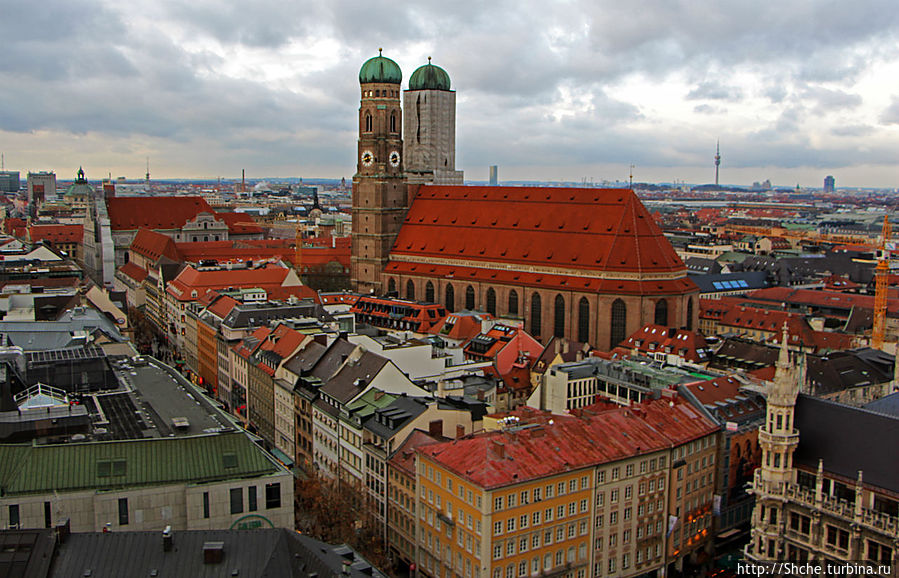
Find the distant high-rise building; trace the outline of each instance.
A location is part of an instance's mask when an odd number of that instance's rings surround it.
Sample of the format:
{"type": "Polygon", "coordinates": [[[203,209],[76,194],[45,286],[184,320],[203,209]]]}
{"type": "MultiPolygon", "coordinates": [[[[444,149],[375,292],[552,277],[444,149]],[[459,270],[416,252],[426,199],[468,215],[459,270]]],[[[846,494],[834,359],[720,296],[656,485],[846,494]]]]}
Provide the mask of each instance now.
{"type": "Polygon", "coordinates": [[[43,203],[47,195],[56,195],[56,176],[54,172],[43,172],[33,173],[29,172],[27,178],[27,200],[29,208],[29,213],[35,216],[38,206],[43,203]]]}
{"type": "Polygon", "coordinates": [[[835,179],[832,175],[827,175],[824,180],[824,193],[833,193],[835,190],[835,179]]]}
{"type": "Polygon", "coordinates": [[[20,175],[18,171],[0,171],[0,192],[14,193],[19,191],[20,186],[20,175]]]}
{"type": "Polygon", "coordinates": [[[498,186],[498,165],[491,165],[489,168],[489,186],[498,186]]]}

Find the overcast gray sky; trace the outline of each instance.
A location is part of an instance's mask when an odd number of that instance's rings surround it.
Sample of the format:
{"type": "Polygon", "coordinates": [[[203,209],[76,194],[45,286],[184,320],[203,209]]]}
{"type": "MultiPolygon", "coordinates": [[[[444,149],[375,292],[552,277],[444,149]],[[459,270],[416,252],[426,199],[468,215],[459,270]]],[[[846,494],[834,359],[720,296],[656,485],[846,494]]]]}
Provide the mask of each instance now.
{"type": "Polygon", "coordinates": [[[359,67],[381,47],[409,75],[430,56],[450,73],[457,96],[457,164],[469,179],[486,180],[488,164],[500,165],[500,179],[581,180],[626,179],[633,163],[635,180],[713,182],[715,141],[721,139],[722,183],[746,184],[768,178],[778,184],[820,186],[825,175],[834,174],[838,186],[899,186],[899,8],[894,0],[782,0],[775,2],[712,0],[419,1],[281,0],[0,0],[0,147],[9,170],[53,170],[67,179],[83,164],[89,178],[142,176],[148,156],[154,177],[239,177],[243,167],[249,176],[351,177],[354,171],[359,67]]]}

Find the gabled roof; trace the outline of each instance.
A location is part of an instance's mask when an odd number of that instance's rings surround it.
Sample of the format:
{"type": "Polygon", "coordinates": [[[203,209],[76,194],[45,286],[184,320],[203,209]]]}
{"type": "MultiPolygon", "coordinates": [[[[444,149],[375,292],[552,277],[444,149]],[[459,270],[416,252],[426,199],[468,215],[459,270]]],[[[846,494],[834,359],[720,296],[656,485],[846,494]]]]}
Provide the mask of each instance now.
{"type": "Polygon", "coordinates": [[[252,220],[246,214],[229,212],[216,213],[216,216],[224,221],[228,227],[230,234],[238,235],[251,234],[263,234],[262,228],[250,222],[252,220]]]}
{"type": "Polygon", "coordinates": [[[625,341],[619,346],[647,354],[659,352],[675,354],[691,362],[703,362],[708,361],[708,347],[704,337],[699,332],[652,324],[647,324],[636,331],[625,341]]]}
{"type": "Polygon", "coordinates": [[[187,221],[195,218],[197,214],[203,212],[215,215],[215,211],[201,196],[157,196],[155,197],[115,197],[106,199],[107,209],[112,230],[136,230],[142,228],[161,230],[181,229],[187,221]]]}
{"type": "Polygon", "coordinates": [[[163,255],[176,262],[182,261],[183,257],[173,240],[167,235],[145,228],[140,228],[131,243],[129,250],[132,252],[143,256],[152,262],[156,262],[163,255]]]}
{"type": "Polygon", "coordinates": [[[442,436],[436,438],[432,437],[429,433],[419,429],[414,429],[406,439],[399,447],[388,461],[389,465],[393,468],[404,473],[408,476],[414,477],[415,473],[415,449],[424,446],[449,440],[442,436]]]}
{"type": "Polygon", "coordinates": [[[143,281],[148,275],[147,270],[137,265],[133,262],[129,262],[119,268],[119,271],[128,277],[139,283],[143,281]]]}
{"type": "Polygon", "coordinates": [[[83,225],[79,224],[38,224],[29,226],[26,233],[32,242],[38,242],[44,240],[54,244],[65,243],[81,243],[83,240],[83,225]]]}
{"type": "Polygon", "coordinates": [[[554,423],[492,432],[419,448],[418,452],[470,482],[484,488],[496,488],[645,454],[680,445],[717,431],[720,427],[687,402],[679,398],[671,399],[661,398],[627,408],[611,408],[607,405],[583,408],[579,413],[581,417],[551,415],[554,423]]]}
{"type": "Polygon", "coordinates": [[[506,277],[508,267],[546,267],[547,273],[534,275],[520,274],[520,279],[502,280],[526,285],[580,288],[586,280],[585,290],[602,290],[602,281],[614,280],[616,285],[631,275],[657,276],[661,289],[656,288],[657,281],[630,287],[631,291],[643,293],[692,291],[695,287],[686,277],[686,268],[645,208],[631,190],[528,187],[444,186],[426,185],[419,188],[391,252],[385,271],[437,277],[452,275],[456,278],[489,281],[493,275],[506,277]],[[453,267],[450,260],[470,262],[472,267],[453,267]],[[563,271],[559,274],[548,274],[549,268],[563,271]],[[677,280],[667,279],[673,272],[677,280]]]}
{"type": "Polygon", "coordinates": [[[190,266],[184,268],[168,285],[166,291],[177,299],[184,301],[190,301],[211,290],[217,290],[230,287],[237,288],[259,288],[269,290],[281,287],[286,280],[291,270],[284,267],[267,264],[263,267],[251,269],[198,270],[190,266]]]}

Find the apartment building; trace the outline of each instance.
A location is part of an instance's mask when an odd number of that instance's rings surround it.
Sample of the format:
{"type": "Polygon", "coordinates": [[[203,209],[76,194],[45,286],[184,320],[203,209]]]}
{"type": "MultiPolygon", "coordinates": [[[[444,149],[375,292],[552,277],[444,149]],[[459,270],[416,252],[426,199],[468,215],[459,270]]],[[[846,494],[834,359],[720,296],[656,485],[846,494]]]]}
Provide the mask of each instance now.
{"type": "Polygon", "coordinates": [[[538,574],[545,576],[628,576],[660,571],[670,565],[681,570],[686,562],[698,562],[698,552],[708,547],[718,426],[670,391],[666,397],[624,409],[608,403],[587,407],[568,416],[540,414],[501,430],[418,448],[416,479],[417,568],[426,575],[441,578],[455,574],[468,578],[513,578],[538,574]]]}

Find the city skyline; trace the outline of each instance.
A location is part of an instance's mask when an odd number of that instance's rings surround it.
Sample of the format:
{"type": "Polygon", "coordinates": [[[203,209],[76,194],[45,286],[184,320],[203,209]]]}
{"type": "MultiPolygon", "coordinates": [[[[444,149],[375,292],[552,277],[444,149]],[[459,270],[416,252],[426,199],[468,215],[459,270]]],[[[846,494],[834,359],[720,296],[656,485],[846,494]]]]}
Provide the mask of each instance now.
{"type": "Polygon", "coordinates": [[[769,179],[776,184],[821,187],[825,175],[835,175],[837,186],[896,187],[895,149],[899,148],[899,91],[889,82],[899,74],[899,17],[888,2],[874,0],[848,5],[788,2],[769,7],[739,2],[708,6],[644,2],[639,15],[612,5],[574,2],[529,8],[523,4],[463,5],[450,13],[437,2],[366,8],[351,2],[294,4],[259,2],[249,7],[217,2],[132,4],[84,0],[47,8],[14,1],[2,23],[7,55],[0,69],[6,89],[0,100],[0,140],[7,170],[54,170],[65,179],[82,165],[90,178],[112,177],[143,178],[149,156],[151,177],[176,178],[261,176],[349,177],[354,173],[359,66],[380,48],[403,69],[405,89],[409,75],[430,56],[449,73],[457,94],[457,165],[472,180],[487,180],[488,165],[498,165],[503,180],[626,181],[633,164],[635,181],[714,183],[715,142],[721,139],[721,184],[744,184],[769,179]]]}

